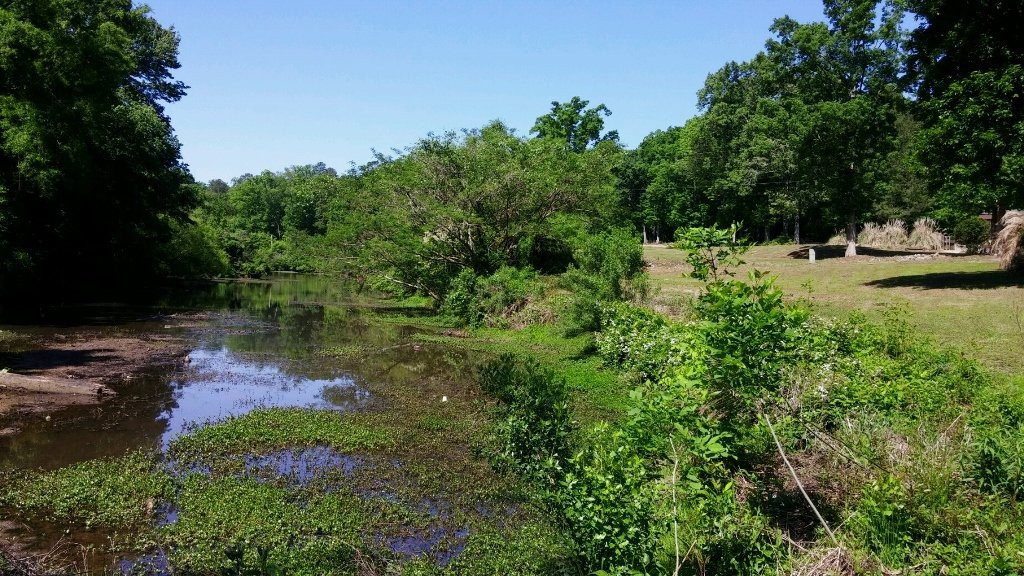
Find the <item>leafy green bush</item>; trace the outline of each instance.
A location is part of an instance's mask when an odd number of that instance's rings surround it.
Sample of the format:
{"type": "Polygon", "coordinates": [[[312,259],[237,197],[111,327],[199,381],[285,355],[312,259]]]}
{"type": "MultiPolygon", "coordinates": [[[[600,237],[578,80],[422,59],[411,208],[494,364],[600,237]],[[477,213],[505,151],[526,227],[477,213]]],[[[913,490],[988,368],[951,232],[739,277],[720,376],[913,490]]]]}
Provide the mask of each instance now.
{"type": "Polygon", "coordinates": [[[577,555],[589,571],[601,569],[611,573],[631,573],[651,566],[655,561],[659,531],[658,520],[655,514],[655,492],[648,475],[646,463],[633,448],[633,442],[624,432],[602,425],[590,432],[591,443],[573,456],[559,486],[558,501],[568,533],[572,535],[577,555]]]}
{"type": "Polygon", "coordinates": [[[653,380],[682,364],[681,342],[685,336],[682,331],[668,323],[665,318],[648,309],[625,303],[612,303],[600,307],[600,330],[596,337],[597,351],[606,364],[636,373],[643,380],[653,380]]]}
{"type": "Polygon", "coordinates": [[[568,391],[564,379],[556,377],[551,370],[543,368],[533,360],[522,360],[511,354],[506,354],[482,366],[479,373],[482,390],[498,399],[500,415],[496,430],[500,446],[495,462],[500,468],[509,468],[529,476],[549,479],[560,474],[570,455],[569,437],[572,431],[568,391]]]}
{"type": "Polygon", "coordinates": [[[953,236],[955,241],[960,244],[970,247],[976,247],[988,240],[991,228],[989,223],[976,216],[967,216],[958,220],[953,230],[953,236]]]}
{"type": "Polygon", "coordinates": [[[720,229],[715,226],[708,228],[694,227],[676,233],[680,237],[671,247],[687,251],[686,259],[691,268],[689,276],[703,282],[717,282],[735,274],[730,269],[744,263],[740,258],[750,247],[737,239],[740,226],[734,225],[727,229],[720,229]]]}
{"type": "Polygon", "coordinates": [[[510,316],[521,310],[531,298],[535,297],[541,293],[542,287],[534,270],[529,268],[516,268],[509,266],[503,266],[491,276],[479,280],[476,285],[476,294],[481,312],[488,324],[501,324],[510,316]]]}
{"type": "Polygon", "coordinates": [[[447,315],[463,326],[477,326],[482,319],[481,306],[476,292],[477,276],[472,270],[467,268],[462,270],[451,282],[440,309],[442,313],[447,315]]]}
{"type": "Polygon", "coordinates": [[[640,300],[646,298],[649,288],[649,279],[644,269],[642,244],[629,230],[619,229],[610,232],[603,232],[580,240],[574,250],[574,261],[562,278],[563,284],[572,293],[568,311],[569,321],[573,328],[580,331],[593,331],[599,328],[601,302],[640,300]]]}

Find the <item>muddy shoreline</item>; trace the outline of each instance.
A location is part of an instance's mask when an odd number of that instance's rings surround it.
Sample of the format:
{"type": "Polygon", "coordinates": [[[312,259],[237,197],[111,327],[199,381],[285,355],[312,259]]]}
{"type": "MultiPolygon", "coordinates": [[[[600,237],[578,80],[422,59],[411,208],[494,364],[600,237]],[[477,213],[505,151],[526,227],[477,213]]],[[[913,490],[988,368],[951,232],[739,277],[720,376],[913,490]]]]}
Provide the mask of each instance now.
{"type": "Polygon", "coordinates": [[[121,389],[130,388],[131,382],[139,373],[152,368],[169,366],[184,363],[189,348],[186,340],[174,334],[176,328],[197,324],[202,319],[179,315],[159,320],[160,333],[153,333],[153,326],[142,328],[137,333],[87,325],[61,328],[50,334],[25,334],[15,331],[5,331],[5,342],[0,342],[0,370],[7,370],[0,374],[0,437],[15,434],[27,421],[49,416],[68,407],[98,405],[111,400],[121,389]]]}

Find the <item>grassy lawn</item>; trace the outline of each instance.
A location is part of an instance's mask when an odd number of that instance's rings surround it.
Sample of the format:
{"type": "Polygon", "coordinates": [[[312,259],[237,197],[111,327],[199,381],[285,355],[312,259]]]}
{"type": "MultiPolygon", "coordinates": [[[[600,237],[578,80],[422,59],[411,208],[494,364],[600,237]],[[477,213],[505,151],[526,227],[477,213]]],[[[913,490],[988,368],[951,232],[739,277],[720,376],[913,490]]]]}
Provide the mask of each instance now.
{"type": "MultiPolygon", "coordinates": [[[[842,258],[843,247],[817,247],[817,263],[809,263],[805,252],[794,245],[754,247],[745,257],[747,269],[754,268],[778,275],[777,283],[790,297],[806,299],[821,314],[843,317],[855,309],[874,316],[886,305],[904,306],[911,312],[911,321],[924,333],[944,344],[962,349],[968,355],[1001,372],[1024,373],[1024,278],[1002,273],[995,258],[984,256],[936,256],[867,250],[867,254],[850,259],[842,258]]],[[[660,310],[676,315],[685,309],[681,304],[697,291],[697,283],[685,276],[688,270],[683,252],[663,246],[646,246],[645,252],[655,288],[654,305],[660,310]]]]}

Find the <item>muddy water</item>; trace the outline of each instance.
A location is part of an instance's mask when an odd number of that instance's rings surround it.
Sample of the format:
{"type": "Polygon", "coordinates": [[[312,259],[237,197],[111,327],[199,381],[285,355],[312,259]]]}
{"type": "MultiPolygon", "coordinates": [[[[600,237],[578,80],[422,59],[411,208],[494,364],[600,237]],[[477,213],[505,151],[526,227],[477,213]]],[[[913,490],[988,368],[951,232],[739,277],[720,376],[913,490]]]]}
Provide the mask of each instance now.
{"type": "MultiPolygon", "coordinates": [[[[185,342],[189,353],[176,365],[144,371],[111,384],[118,396],[99,406],[70,408],[50,414],[34,416],[16,435],[0,438],[0,467],[53,469],[96,458],[120,456],[135,449],[166,449],[170,441],[195,427],[263,407],[306,407],[344,411],[389,409],[387,403],[372,391],[395,386],[423,385],[424,393],[450,393],[466,386],[471,370],[460,352],[418,344],[414,338],[419,330],[399,323],[367,322],[367,302],[353,304],[350,296],[327,280],[290,275],[270,282],[222,284],[201,287],[173,296],[157,307],[90,307],[76,317],[64,317],[58,326],[10,327],[44,342],[49,330],[71,335],[82,326],[114,332],[177,337],[185,342]]],[[[248,457],[246,470],[270,470],[304,483],[316,469],[334,468],[349,472],[360,465],[359,457],[316,448],[248,457]]],[[[402,555],[422,554],[444,535],[440,532],[391,541],[390,548],[402,555]]],[[[102,556],[97,560],[109,570],[111,558],[102,556]]],[[[42,533],[41,544],[50,540],[42,533]]]]}
{"type": "MultiPolygon", "coordinates": [[[[364,320],[365,308],[352,304],[349,295],[327,279],[288,274],[269,282],[219,283],[176,296],[155,309],[89,307],[80,311],[82,327],[140,335],[170,335],[184,339],[190,351],[178,366],[147,370],[111,384],[118,396],[101,406],[72,407],[56,413],[33,417],[16,436],[0,437],[0,466],[53,469],[89,459],[122,455],[134,449],[166,448],[170,440],[197,425],[245,413],[260,407],[300,407],[354,410],[370,406],[374,401],[366,386],[404,377],[402,366],[414,360],[423,378],[451,372],[451,354],[439,359],[410,340],[417,330],[401,325],[376,325],[364,320]],[[325,349],[344,352],[351,350],[358,358],[338,358],[319,353],[325,349]]],[[[52,333],[75,335],[74,317],[66,315],[59,326],[8,327],[43,341],[52,333]]]]}

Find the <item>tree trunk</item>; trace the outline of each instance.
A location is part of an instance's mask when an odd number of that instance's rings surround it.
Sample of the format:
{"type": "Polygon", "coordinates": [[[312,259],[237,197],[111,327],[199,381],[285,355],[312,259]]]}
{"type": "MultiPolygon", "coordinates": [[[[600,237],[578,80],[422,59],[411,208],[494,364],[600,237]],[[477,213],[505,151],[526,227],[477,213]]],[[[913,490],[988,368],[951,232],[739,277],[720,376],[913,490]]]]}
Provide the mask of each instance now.
{"type": "Polygon", "coordinates": [[[850,213],[847,220],[847,228],[846,232],[847,240],[847,246],[845,254],[846,257],[857,256],[856,247],[857,236],[856,223],[856,218],[854,214],[850,213]]]}
{"type": "Polygon", "coordinates": [[[660,244],[660,225],[655,225],[655,236],[656,234],[655,242],[656,244],[660,244]]]}
{"type": "Polygon", "coordinates": [[[646,224],[645,223],[642,227],[643,233],[643,243],[644,245],[648,244],[648,240],[646,224]]]}
{"type": "Polygon", "coordinates": [[[800,216],[798,211],[794,215],[794,242],[799,245],[801,243],[800,234],[800,216]]]}
{"type": "Polygon", "coordinates": [[[770,241],[770,229],[769,224],[767,221],[764,225],[764,242],[767,243],[770,241]]]}

